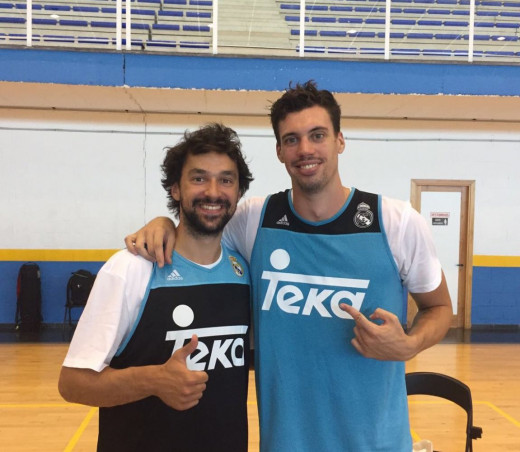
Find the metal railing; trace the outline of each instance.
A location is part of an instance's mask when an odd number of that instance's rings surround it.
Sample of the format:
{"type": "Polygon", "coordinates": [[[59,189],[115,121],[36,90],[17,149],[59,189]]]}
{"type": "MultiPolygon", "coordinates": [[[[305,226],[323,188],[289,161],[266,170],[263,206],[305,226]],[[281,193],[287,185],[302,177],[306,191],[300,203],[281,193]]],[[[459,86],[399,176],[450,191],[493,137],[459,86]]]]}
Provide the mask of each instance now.
{"type": "MultiPolygon", "coordinates": [[[[14,11],[18,14],[11,25],[8,18],[0,19],[0,44],[19,45],[24,41],[26,47],[57,45],[87,48],[98,44],[119,51],[160,51],[224,54],[295,56],[304,57],[393,59],[445,57],[461,61],[474,62],[476,58],[497,59],[510,63],[520,63],[520,2],[501,0],[494,1],[460,0],[455,4],[454,0],[339,0],[330,1],[284,0],[264,0],[263,7],[272,10],[268,19],[260,17],[260,12],[252,10],[248,13],[247,2],[240,2],[240,8],[235,8],[231,0],[168,0],[149,0],[145,5],[155,8],[146,19],[136,19],[144,0],[82,0],[78,1],[48,0],[46,4],[63,9],[67,5],[78,12],[78,18],[83,19],[81,12],[89,9],[110,10],[115,6],[115,24],[96,20],[65,20],[58,14],[43,17],[42,0],[26,0],[25,12],[22,3],[12,3],[14,11]],[[455,12],[465,15],[458,28],[451,27],[454,33],[440,33],[438,27],[452,25],[447,21],[423,20],[426,9],[396,7],[406,1],[409,5],[436,6],[427,12],[441,12],[438,6],[453,4],[455,12]],[[75,39],[73,31],[65,34],[50,34],[54,24],[65,31],[65,23],[74,26],[84,22],[83,34],[91,33],[82,40],[75,39]],[[516,6],[518,12],[510,12],[506,22],[497,22],[502,12],[484,9],[477,11],[477,4],[485,8],[492,8],[489,4],[516,6]],[[419,11],[417,20],[394,20],[400,10],[419,11]],[[191,16],[195,22],[169,22],[176,10],[185,21],[191,16]],[[328,11],[340,11],[340,7],[354,15],[336,18],[328,11]],[[428,33],[420,33],[417,27],[421,23],[431,23],[428,33]],[[485,17],[495,15],[494,22],[477,21],[477,13],[485,17]],[[349,21],[360,24],[360,30],[347,29],[349,21]],[[25,36],[16,28],[4,28],[18,26],[25,22],[25,36]],[[282,11],[283,7],[299,14],[291,16],[282,11]],[[482,27],[495,33],[480,34],[482,27]],[[364,15],[356,10],[371,10],[364,15]],[[197,8],[197,12],[188,12],[190,7],[197,8]],[[182,6],[186,11],[177,10],[176,6],[182,6]],[[440,41],[451,36],[451,41],[440,41]],[[313,15],[316,10],[322,16],[313,15]],[[24,21],[19,18],[24,12],[24,21]]],[[[7,9],[9,3],[0,3],[0,17],[7,9]]]]}

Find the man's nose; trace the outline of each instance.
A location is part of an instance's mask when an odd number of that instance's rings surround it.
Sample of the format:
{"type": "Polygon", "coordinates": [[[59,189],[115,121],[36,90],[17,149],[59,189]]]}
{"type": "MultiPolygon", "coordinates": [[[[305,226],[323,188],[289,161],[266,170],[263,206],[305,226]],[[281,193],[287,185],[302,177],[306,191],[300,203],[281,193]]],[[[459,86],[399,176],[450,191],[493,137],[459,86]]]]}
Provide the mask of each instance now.
{"type": "Polygon", "coordinates": [[[219,190],[218,181],[214,179],[210,179],[206,187],[206,195],[212,197],[218,197],[219,195],[219,190]]]}
{"type": "Polygon", "coordinates": [[[298,150],[300,155],[305,155],[313,153],[313,147],[311,141],[306,137],[302,137],[300,141],[298,150]]]}

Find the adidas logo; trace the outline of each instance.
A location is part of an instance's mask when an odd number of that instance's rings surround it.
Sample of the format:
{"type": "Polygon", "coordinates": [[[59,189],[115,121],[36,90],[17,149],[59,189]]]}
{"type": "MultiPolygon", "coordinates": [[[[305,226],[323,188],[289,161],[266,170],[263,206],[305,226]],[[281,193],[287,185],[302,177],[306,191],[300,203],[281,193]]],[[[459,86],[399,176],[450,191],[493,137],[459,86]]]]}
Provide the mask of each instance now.
{"type": "Polygon", "coordinates": [[[289,222],[287,216],[285,215],[277,221],[276,224],[280,225],[289,226],[289,222]]]}
{"type": "Polygon", "coordinates": [[[171,281],[172,280],[183,280],[183,278],[175,268],[167,277],[167,280],[171,281]]]}

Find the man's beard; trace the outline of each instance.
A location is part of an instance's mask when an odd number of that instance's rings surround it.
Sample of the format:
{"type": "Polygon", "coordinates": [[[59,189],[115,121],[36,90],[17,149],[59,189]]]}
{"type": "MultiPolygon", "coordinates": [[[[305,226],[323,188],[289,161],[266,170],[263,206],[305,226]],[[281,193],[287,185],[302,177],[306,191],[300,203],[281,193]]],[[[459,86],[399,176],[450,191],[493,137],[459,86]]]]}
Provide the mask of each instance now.
{"type": "MultiPolygon", "coordinates": [[[[328,183],[324,173],[321,173],[311,178],[309,177],[302,176],[297,173],[291,176],[292,183],[298,186],[301,191],[302,192],[309,195],[312,195],[320,193],[328,183]]],[[[295,163],[296,165],[305,164],[309,159],[304,158],[295,163]]],[[[320,160],[321,163],[324,163],[323,160],[320,160]]]]}
{"type": "Polygon", "coordinates": [[[321,176],[320,178],[315,180],[309,181],[302,180],[297,177],[292,177],[292,183],[298,186],[302,193],[304,193],[308,195],[312,195],[320,193],[327,185],[327,181],[321,176]]]}
{"type": "Polygon", "coordinates": [[[182,211],[186,229],[195,235],[210,236],[215,236],[221,233],[225,226],[229,221],[234,213],[231,209],[231,205],[229,201],[224,199],[218,198],[216,199],[205,198],[201,199],[195,199],[192,203],[191,209],[186,209],[181,198],[180,203],[180,209],[182,211]],[[204,220],[204,216],[198,213],[196,209],[197,205],[202,204],[212,204],[217,203],[222,205],[226,210],[217,222],[209,222],[204,220]]]}
{"type": "Polygon", "coordinates": [[[321,180],[309,183],[302,183],[301,181],[297,180],[295,182],[303,193],[310,195],[314,195],[315,194],[320,193],[325,185],[321,180]]]}

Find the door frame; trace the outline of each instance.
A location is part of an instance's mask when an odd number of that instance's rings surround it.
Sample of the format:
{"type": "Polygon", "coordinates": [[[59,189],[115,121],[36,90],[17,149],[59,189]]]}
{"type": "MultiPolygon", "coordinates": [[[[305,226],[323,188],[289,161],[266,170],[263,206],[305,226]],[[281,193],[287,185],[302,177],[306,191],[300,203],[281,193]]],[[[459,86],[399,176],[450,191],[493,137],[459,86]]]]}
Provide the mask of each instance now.
{"type": "MultiPolygon", "coordinates": [[[[474,220],[475,192],[475,180],[469,180],[411,179],[411,195],[410,200],[412,205],[419,213],[421,208],[421,200],[422,186],[437,187],[439,192],[461,192],[461,230],[459,246],[459,254],[462,258],[464,266],[459,274],[459,292],[458,297],[462,297],[462,307],[464,311],[464,318],[462,324],[455,325],[467,329],[471,328],[472,284],[473,262],[474,220]],[[461,285],[461,272],[462,274],[463,283],[461,285]]],[[[414,300],[409,295],[408,300],[407,325],[409,329],[417,310],[414,300]]],[[[457,300],[458,306],[460,306],[460,300],[457,300]]],[[[426,191],[435,191],[433,190],[423,190],[426,191]]]]}

